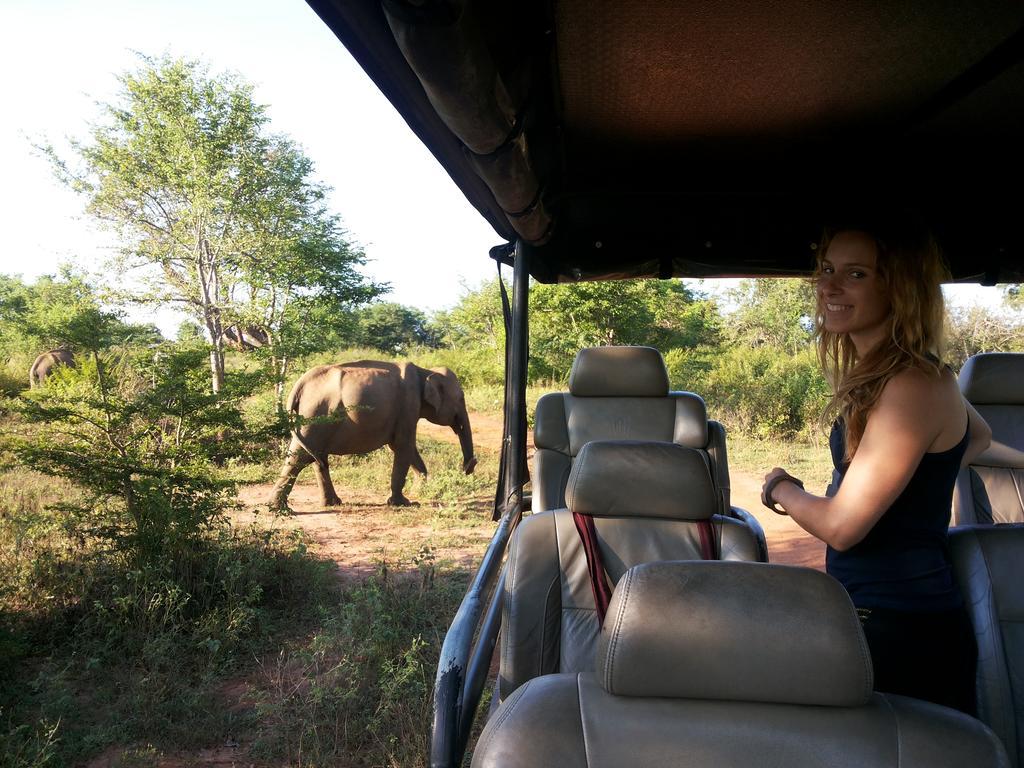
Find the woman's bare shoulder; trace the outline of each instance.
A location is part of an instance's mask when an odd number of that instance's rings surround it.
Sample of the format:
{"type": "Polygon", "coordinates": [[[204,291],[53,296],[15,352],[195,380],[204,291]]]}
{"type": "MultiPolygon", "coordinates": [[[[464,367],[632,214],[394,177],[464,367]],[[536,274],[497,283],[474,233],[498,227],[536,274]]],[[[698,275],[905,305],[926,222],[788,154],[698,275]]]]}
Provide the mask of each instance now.
{"type": "Polygon", "coordinates": [[[927,434],[935,430],[934,438],[942,442],[954,435],[958,439],[963,434],[965,413],[955,376],[946,367],[937,371],[918,368],[907,368],[894,375],[887,383],[878,401],[878,409],[898,421],[928,425],[927,434]]]}
{"type": "Polygon", "coordinates": [[[922,406],[928,406],[937,399],[942,400],[948,394],[949,386],[946,376],[953,375],[944,369],[938,371],[925,369],[918,367],[906,367],[895,374],[887,381],[881,393],[880,402],[886,400],[901,402],[912,400],[917,402],[922,406]]]}

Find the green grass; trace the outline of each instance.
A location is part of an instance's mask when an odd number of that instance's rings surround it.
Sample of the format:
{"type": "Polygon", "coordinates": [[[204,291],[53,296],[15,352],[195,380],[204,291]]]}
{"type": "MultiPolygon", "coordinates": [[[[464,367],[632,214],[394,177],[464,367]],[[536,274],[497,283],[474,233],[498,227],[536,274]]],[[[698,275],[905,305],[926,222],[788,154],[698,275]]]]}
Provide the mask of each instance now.
{"type": "Polygon", "coordinates": [[[728,460],[731,472],[737,470],[762,476],[778,465],[803,480],[809,493],[823,494],[831,479],[832,464],[828,446],[824,439],[817,443],[807,440],[796,440],[788,442],[770,441],[740,433],[727,435],[728,460]]]}
{"type": "Polygon", "coordinates": [[[356,765],[425,766],[431,715],[430,698],[441,642],[467,585],[469,573],[436,566],[428,556],[404,562],[381,562],[375,575],[345,588],[334,605],[322,605],[316,631],[303,641],[290,643],[260,665],[253,695],[259,724],[253,754],[261,758],[290,765],[356,765]]]}
{"type": "Polygon", "coordinates": [[[111,745],[149,744],[158,751],[221,744],[225,735],[251,725],[252,716],[225,709],[219,690],[224,679],[241,671],[255,655],[269,652],[300,627],[314,625],[321,604],[332,602],[333,565],[310,557],[301,538],[257,529],[215,529],[175,562],[137,568],[81,533],[68,531],[61,516],[46,507],[76,492],[70,485],[22,469],[0,473],[0,765],[20,768],[69,765],[84,761],[111,745]]]}

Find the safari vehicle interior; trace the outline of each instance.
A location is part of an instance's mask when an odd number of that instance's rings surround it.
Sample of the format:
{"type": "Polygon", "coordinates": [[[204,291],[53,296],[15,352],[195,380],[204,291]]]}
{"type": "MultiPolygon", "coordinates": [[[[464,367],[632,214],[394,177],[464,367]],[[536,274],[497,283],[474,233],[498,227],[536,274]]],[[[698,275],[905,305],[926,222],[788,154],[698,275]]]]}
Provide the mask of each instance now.
{"type": "Polygon", "coordinates": [[[990,283],[1024,281],[1024,229],[1020,225],[1024,122],[1024,5],[1006,0],[970,3],[905,0],[837,4],[790,0],[761,3],[537,0],[308,0],[502,240],[489,255],[514,273],[506,314],[505,436],[495,506],[496,532],[444,642],[435,688],[431,766],[461,765],[499,634],[502,638],[499,699],[473,757],[474,765],[598,765],[676,762],[685,753],[692,764],[833,765],[1019,765],[1024,758],[1024,694],[1009,683],[1022,674],[1021,530],[1020,521],[1022,426],[1021,359],[978,359],[965,368],[962,390],[992,422],[996,440],[957,490],[959,520],[999,523],[954,531],[952,545],[979,639],[979,715],[1003,744],[976,721],[912,701],[874,694],[853,609],[820,573],[722,559],[768,560],[756,521],[730,505],[724,430],[706,415],[699,397],[668,392],[649,353],[634,350],[635,363],[601,367],[600,352],[579,357],[568,392],[538,404],[532,498],[527,494],[525,385],[529,283],[638,278],[789,276],[808,273],[824,225],[851,226],[876,210],[911,209],[938,238],[955,281],[990,283]],[[585,550],[599,558],[617,586],[598,635],[601,590],[585,550]],[[710,525],[711,548],[700,543],[710,525]]]}

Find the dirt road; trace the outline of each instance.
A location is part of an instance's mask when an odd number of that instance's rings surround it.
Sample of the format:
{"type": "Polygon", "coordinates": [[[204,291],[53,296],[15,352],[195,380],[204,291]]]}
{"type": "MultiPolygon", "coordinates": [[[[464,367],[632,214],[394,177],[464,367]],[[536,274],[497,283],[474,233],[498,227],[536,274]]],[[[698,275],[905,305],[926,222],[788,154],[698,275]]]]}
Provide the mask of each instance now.
{"type": "MultiPolygon", "coordinates": [[[[320,505],[311,470],[306,470],[293,490],[289,501],[295,515],[287,519],[287,527],[301,529],[320,554],[336,561],[342,573],[355,575],[372,571],[383,561],[390,562],[423,555],[423,547],[429,547],[428,556],[460,566],[470,566],[478,562],[494,526],[488,522],[491,499],[485,496],[470,500],[470,511],[462,525],[449,519],[439,519],[429,505],[408,510],[397,510],[384,504],[388,491],[370,492],[338,486],[338,492],[346,502],[343,507],[324,510],[320,505]]],[[[759,499],[762,477],[731,467],[732,503],[749,511],[757,517],[765,531],[771,562],[824,568],[824,546],[797,526],[788,517],[777,515],[761,506],[759,499]]],[[[500,414],[472,413],[471,419],[476,447],[497,451],[501,442],[502,424],[500,414]]],[[[237,517],[242,522],[260,519],[260,508],[270,496],[270,484],[258,484],[243,487],[238,497],[245,510],[237,517]]],[[[450,429],[421,421],[418,429],[421,436],[457,443],[457,437],[450,429]]],[[[528,450],[532,457],[532,442],[528,450]]]]}

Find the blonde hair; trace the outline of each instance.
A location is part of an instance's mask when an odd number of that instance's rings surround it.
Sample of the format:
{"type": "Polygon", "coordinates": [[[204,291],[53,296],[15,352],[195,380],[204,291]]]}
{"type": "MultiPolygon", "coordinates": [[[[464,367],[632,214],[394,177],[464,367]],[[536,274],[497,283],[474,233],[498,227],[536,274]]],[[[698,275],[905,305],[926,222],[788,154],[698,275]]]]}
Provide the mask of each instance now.
{"type": "Polygon", "coordinates": [[[817,292],[815,335],[819,360],[834,393],[822,415],[822,425],[840,417],[845,425],[846,461],[853,457],[863,435],[868,416],[888,381],[903,370],[914,368],[937,375],[941,372],[944,310],[941,284],[949,275],[936,242],[929,232],[908,227],[887,231],[883,228],[851,226],[826,231],[817,250],[816,279],[822,274],[822,263],[835,236],[841,231],[857,231],[868,235],[875,242],[877,254],[876,269],[891,308],[889,316],[889,332],[884,340],[860,358],[848,333],[833,333],[825,329],[823,301],[817,292]]]}

